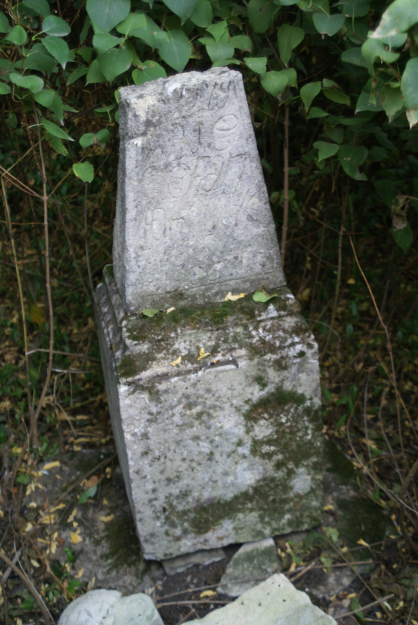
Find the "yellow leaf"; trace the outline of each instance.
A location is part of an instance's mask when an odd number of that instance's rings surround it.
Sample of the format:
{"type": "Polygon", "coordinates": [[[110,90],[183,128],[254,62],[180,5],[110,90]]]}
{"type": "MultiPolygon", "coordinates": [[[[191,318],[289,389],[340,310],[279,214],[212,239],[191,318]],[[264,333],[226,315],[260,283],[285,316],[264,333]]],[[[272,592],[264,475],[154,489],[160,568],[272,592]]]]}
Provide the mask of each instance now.
{"type": "Polygon", "coordinates": [[[30,531],[33,527],[32,523],[28,522],[25,527],[23,531],[26,533],[30,531]]]}
{"type": "Polygon", "coordinates": [[[72,532],[70,533],[71,543],[76,544],[78,544],[83,541],[82,537],[77,533],[72,532]]]}
{"type": "Polygon", "coordinates": [[[35,304],[31,304],[29,312],[30,318],[32,322],[37,324],[39,328],[40,329],[41,329],[46,321],[43,311],[35,304]]]}
{"type": "Polygon", "coordinates": [[[56,506],[52,508],[51,509],[50,511],[51,513],[56,511],[57,510],[61,509],[66,507],[66,504],[62,503],[61,503],[56,506]]]}
{"type": "Polygon", "coordinates": [[[356,597],[357,595],[356,593],[352,593],[346,596],[348,597],[345,598],[349,599],[352,599],[356,597]]]}
{"type": "Polygon", "coordinates": [[[212,597],[216,595],[217,593],[216,591],[210,590],[206,590],[200,594],[199,597],[201,598],[208,597],[212,597]]]}
{"type": "Polygon", "coordinates": [[[83,574],[85,569],[84,568],[83,566],[81,569],[80,567],[80,569],[75,576],[78,580],[83,574]]]}
{"type": "Polygon", "coordinates": [[[333,509],[335,508],[331,505],[328,505],[324,507],[323,510],[324,511],[334,510],[333,509]]]}
{"type": "Polygon", "coordinates": [[[104,497],[103,500],[103,505],[106,505],[104,506],[108,505],[108,501],[106,497],[104,497]]]}
{"type": "Polygon", "coordinates": [[[53,523],[54,521],[55,515],[53,514],[49,515],[47,515],[47,516],[40,519],[40,523],[49,524],[53,523]]]}
{"type": "Polygon", "coordinates": [[[296,562],[292,562],[292,563],[289,569],[289,573],[293,573],[295,571],[296,567],[296,562]]]}
{"type": "Polygon", "coordinates": [[[217,364],[218,363],[218,359],[217,361],[216,359],[212,361],[213,364],[217,364]]]}
{"type": "Polygon", "coordinates": [[[75,521],[72,522],[74,528],[78,527],[79,523],[75,521]]]}
{"type": "Polygon", "coordinates": [[[77,509],[75,508],[69,517],[67,522],[70,523],[73,521],[77,513],[77,509]]]}
{"type": "Polygon", "coordinates": [[[38,562],[33,559],[30,560],[30,561],[32,565],[36,568],[37,568],[41,565],[38,562]]]}
{"type": "Polygon", "coordinates": [[[199,356],[197,360],[200,361],[200,360],[205,358],[211,355],[211,354],[204,351],[206,350],[202,347],[199,352],[200,355],[199,356]]]}
{"type": "Polygon", "coordinates": [[[107,516],[99,516],[99,520],[105,523],[107,523],[114,519],[114,514],[111,514],[107,516]]]}
{"type": "Polygon", "coordinates": [[[404,602],[402,600],[397,607],[396,606],[395,610],[398,610],[404,606],[404,602]]]}
{"type": "Polygon", "coordinates": [[[235,301],[241,298],[245,297],[245,294],[243,293],[236,295],[232,295],[232,294],[230,291],[225,298],[224,302],[225,301],[235,301]]]}
{"type": "Polygon", "coordinates": [[[174,367],[180,364],[182,359],[182,358],[180,355],[177,359],[171,362],[170,361],[170,365],[174,367]]]}
{"type": "Polygon", "coordinates": [[[351,278],[347,280],[347,284],[355,284],[356,280],[355,282],[355,279],[351,278]]]}
{"type": "Polygon", "coordinates": [[[362,539],[361,539],[357,541],[357,544],[364,545],[362,546],[369,547],[368,543],[366,542],[362,539]]]}
{"type": "Polygon", "coordinates": [[[170,307],[172,308],[167,309],[166,313],[168,314],[173,311],[177,309],[174,307],[170,307]]]}

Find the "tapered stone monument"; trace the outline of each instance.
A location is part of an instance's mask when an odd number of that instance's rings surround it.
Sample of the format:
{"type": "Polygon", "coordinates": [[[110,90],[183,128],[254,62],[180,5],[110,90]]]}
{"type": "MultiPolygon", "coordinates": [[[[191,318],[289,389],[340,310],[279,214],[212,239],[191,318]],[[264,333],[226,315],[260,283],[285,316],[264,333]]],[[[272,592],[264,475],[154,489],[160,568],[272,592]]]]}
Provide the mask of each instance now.
{"type": "Polygon", "coordinates": [[[113,255],[114,265],[105,269],[105,281],[96,289],[96,307],[101,353],[114,436],[128,495],[145,559],[164,559],[204,549],[257,540],[282,533],[310,528],[320,523],[322,506],[322,455],[319,372],[316,343],[284,281],[276,235],[240,72],[219,68],[202,73],[192,72],[120,90],[120,155],[113,255]],[[252,293],[263,288],[276,295],[264,303],[253,301],[252,293]]]}

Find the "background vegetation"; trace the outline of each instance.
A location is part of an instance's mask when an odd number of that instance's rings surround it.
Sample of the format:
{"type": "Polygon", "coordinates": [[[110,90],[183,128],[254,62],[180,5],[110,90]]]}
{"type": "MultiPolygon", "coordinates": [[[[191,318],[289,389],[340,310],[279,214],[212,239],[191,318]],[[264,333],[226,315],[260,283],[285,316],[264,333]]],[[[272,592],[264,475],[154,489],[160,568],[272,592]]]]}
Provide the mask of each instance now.
{"type": "Polygon", "coordinates": [[[330,6],[329,0],[255,0],[235,2],[228,0],[25,0],[17,4],[4,0],[0,17],[0,104],[1,110],[0,167],[3,213],[0,224],[0,329],[0,416],[1,500],[6,529],[0,544],[8,545],[11,529],[28,520],[22,501],[36,474],[36,463],[67,451],[108,444],[111,434],[95,327],[92,293],[111,257],[118,157],[118,88],[182,72],[226,65],[242,72],[278,233],[286,276],[319,343],[324,400],[324,433],[338,440],[355,465],[365,494],[391,513],[399,550],[396,555],[406,563],[411,554],[417,555],[417,519],[416,474],[418,373],[417,252],[413,245],[418,203],[418,7],[416,1],[343,0],[330,6]]]}

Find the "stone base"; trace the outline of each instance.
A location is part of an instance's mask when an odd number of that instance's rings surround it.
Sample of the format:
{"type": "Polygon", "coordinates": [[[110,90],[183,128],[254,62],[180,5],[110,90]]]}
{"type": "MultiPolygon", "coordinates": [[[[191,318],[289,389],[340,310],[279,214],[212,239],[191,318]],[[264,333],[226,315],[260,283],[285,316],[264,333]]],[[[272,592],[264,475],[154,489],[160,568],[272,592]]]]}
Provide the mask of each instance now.
{"type": "Polygon", "coordinates": [[[95,297],[100,345],[111,419],[121,466],[144,557],[161,560],[204,549],[213,549],[229,544],[256,541],[274,535],[311,528],[321,523],[323,462],[321,429],[319,372],[316,344],[304,321],[297,312],[297,304],[287,288],[278,289],[278,297],[264,304],[255,303],[250,295],[236,301],[158,314],[152,318],[126,316],[109,266],[105,271],[105,283],[98,286],[95,297]],[[201,348],[210,355],[198,360],[201,348]],[[171,366],[180,357],[180,364],[171,366]]]}

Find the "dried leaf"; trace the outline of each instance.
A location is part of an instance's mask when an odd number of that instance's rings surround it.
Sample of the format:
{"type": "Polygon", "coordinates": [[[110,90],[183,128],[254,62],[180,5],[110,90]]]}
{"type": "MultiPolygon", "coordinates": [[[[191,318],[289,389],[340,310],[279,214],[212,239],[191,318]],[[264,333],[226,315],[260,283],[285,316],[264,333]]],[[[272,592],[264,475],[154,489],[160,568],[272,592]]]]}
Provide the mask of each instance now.
{"type": "Polygon", "coordinates": [[[66,507],[66,504],[62,503],[61,503],[50,509],[50,511],[51,513],[56,511],[57,510],[61,509],[66,507]]]}
{"type": "Polygon", "coordinates": [[[43,311],[35,304],[31,304],[29,312],[30,318],[32,322],[37,324],[39,329],[41,329],[45,323],[46,321],[43,311]]]}
{"type": "Polygon", "coordinates": [[[333,509],[335,508],[331,505],[328,505],[324,507],[323,510],[324,511],[334,510],[333,509]]]}
{"type": "Polygon", "coordinates": [[[171,362],[170,361],[170,365],[174,367],[180,364],[182,359],[182,358],[180,355],[177,359],[171,362]]]}
{"type": "Polygon", "coordinates": [[[245,294],[243,293],[236,295],[232,295],[232,294],[230,291],[225,298],[224,302],[225,301],[231,301],[233,302],[241,298],[245,297],[245,294]]]}
{"type": "Polygon", "coordinates": [[[39,522],[45,524],[50,524],[54,522],[55,515],[53,514],[49,515],[46,515],[48,516],[41,518],[39,522]]]}
{"type": "Polygon", "coordinates": [[[80,569],[75,576],[75,578],[80,579],[83,574],[85,570],[85,568],[84,567],[80,568],[80,569]]]}
{"type": "Polygon", "coordinates": [[[114,519],[114,514],[111,514],[107,516],[99,516],[99,520],[103,522],[103,523],[107,523],[114,519]]]}
{"type": "Polygon", "coordinates": [[[76,544],[78,544],[83,541],[82,537],[77,533],[72,532],[70,533],[71,543],[76,544]]]}
{"type": "Polygon", "coordinates": [[[74,519],[77,513],[77,509],[75,508],[69,517],[67,522],[69,523],[73,522],[74,519]]]}
{"type": "Polygon", "coordinates": [[[291,573],[293,573],[295,570],[297,565],[296,562],[292,562],[291,566],[290,567],[288,572],[291,573]]]}
{"type": "Polygon", "coordinates": [[[89,478],[89,479],[85,481],[82,485],[84,487],[90,488],[96,485],[99,481],[100,477],[98,475],[94,475],[89,478]]]}
{"type": "Polygon", "coordinates": [[[41,565],[38,562],[33,559],[30,560],[30,561],[32,565],[36,568],[37,568],[41,565]]]}
{"type": "Polygon", "coordinates": [[[369,547],[368,543],[366,542],[362,539],[361,539],[357,541],[357,544],[364,545],[362,546],[369,547]]]}
{"type": "Polygon", "coordinates": [[[208,597],[212,597],[216,595],[217,593],[216,591],[210,590],[206,590],[200,594],[199,597],[200,598],[208,597]]]}
{"type": "Polygon", "coordinates": [[[206,350],[202,347],[199,352],[199,356],[197,360],[200,361],[200,360],[205,358],[211,355],[210,353],[204,351],[206,350]]]}
{"type": "Polygon", "coordinates": [[[170,307],[172,308],[167,309],[166,313],[168,314],[173,311],[177,309],[174,307],[170,307]]]}
{"type": "Polygon", "coordinates": [[[56,467],[60,467],[61,466],[60,461],[54,461],[49,463],[48,463],[44,465],[43,470],[49,470],[56,467]]]}

